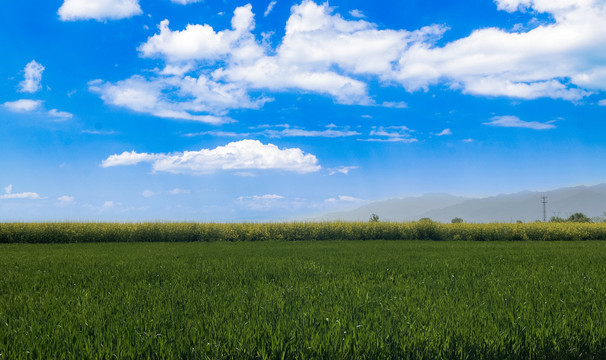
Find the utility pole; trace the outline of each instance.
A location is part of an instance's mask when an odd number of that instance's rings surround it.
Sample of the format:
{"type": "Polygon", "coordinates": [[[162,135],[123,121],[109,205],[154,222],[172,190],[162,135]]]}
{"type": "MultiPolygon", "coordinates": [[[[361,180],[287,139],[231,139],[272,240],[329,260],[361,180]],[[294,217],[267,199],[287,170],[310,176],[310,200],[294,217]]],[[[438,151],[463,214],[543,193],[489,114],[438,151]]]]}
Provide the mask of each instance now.
{"type": "Polygon", "coordinates": [[[544,194],[541,198],[541,202],[543,205],[543,222],[546,222],[546,205],[548,201],[547,202],[547,198],[544,194]]]}

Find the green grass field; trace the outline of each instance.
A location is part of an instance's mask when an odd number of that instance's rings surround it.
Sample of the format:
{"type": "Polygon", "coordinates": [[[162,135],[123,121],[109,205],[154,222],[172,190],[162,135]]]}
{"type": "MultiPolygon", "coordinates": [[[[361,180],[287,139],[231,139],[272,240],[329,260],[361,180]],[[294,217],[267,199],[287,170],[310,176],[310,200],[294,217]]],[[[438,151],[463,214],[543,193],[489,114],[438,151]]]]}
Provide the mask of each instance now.
{"type": "Polygon", "coordinates": [[[36,244],[0,244],[0,359],[190,358],[195,359],[313,358],[336,359],[426,358],[486,359],[491,358],[553,359],[606,358],[606,242],[454,242],[386,241],[271,242],[36,244]]]}

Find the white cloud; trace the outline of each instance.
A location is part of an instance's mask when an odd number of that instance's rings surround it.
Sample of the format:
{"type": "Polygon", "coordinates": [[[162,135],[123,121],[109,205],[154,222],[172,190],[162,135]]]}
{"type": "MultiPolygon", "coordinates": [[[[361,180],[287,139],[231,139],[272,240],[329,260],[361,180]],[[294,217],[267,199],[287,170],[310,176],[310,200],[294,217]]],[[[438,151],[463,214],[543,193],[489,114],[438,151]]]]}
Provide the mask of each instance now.
{"type": "Polygon", "coordinates": [[[606,106],[606,99],[605,99],[598,101],[598,105],[601,106],[606,106]]]}
{"type": "Polygon", "coordinates": [[[41,87],[40,83],[42,78],[42,73],[45,67],[33,60],[25,66],[24,71],[24,79],[19,85],[21,92],[34,93],[40,89],[41,87]]]}
{"type": "Polygon", "coordinates": [[[171,0],[172,4],[173,3],[184,5],[200,2],[203,0],[171,0]]]}
{"type": "Polygon", "coordinates": [[[75,199],[73,196],[65,195],[64,195],[57,198],[57,205],[62,206],[70,205],[71,204],[75,203],[75,199]]]}
{"type": "Polygon", "coordinates": [[[367,139],[358,139],[363,141],[380,142],[392,142],[413,143],[419,141],[415,138],[413,138],[411,134],[412,130],[405,126],[388,126],[390,127],[378,126],[380,127],[373,126],[373,128],[369,134],[371,137],[367,139]]]}
{"type": "Polygon", "coordinates": [[[101,207],[100,208],[101,211],[113,208],[116,204],[112,201],[105,201],[101,207]]]}
{"type": "Polygon", "coordinates": [[[325,200],[326,203],[331,203],[350,202],[356,202],[361,201],[363,200],[350,196],[345,195],[341,195],[336,198],[330,198],[325,200]]]}
{"type": "Polygon", "coordinates": [[[262,134],[268,137],[274,138],[285,137],[324,137],[329,138],[346,137],[360,135],[360,133],[356,131],[351,130],[347,127],[339,128],[332,124],[327,126],[326,125],[327,129],[323,130],[309,130],[297,128],[290,128],[288,125],[285,129],[279,130],[275,130],[271,129],[265,130],[262,134]]]}
{"type": "Polygon", "coordinates": [[[117,132],[113,130],[106,130],[108,131],[100,130],[91,130],[86,129],[81,131],[81,133],[83,133],[95,135],[110,135],[117,134],[117,132]]]}
{"type": "Polygon", "coordinates": [[[45,199],[45,198],[34,192],[12,193],[12,184],[10,184],[4,188],[5,192],[5,194],[0,195],[0,200],[7,199],[45,199]]]}
{"type": "Polygon", "coordinates": [[[72,114],[68,112],[60,111],[56,109],[52,109],[48,111],[48,115],[56,119],[61,120],[67,120],[73,118],[73,114],[72,114]]]}
{"type": "MultiPolygon", "coordinates": [[[[251,4],[236,8],[231,23],[231,29],[216,31],[209,25],[190,24],[182,30],[171,30],[167,19],[159,24],[159,31],[138,48],[142,57],[163,59],[167,64],[155,79],[136,75],[114,84],[97,81],[90,83],[91,90],[100,94],[107,103],[162,117],[210,122],[218,120],[200,118],[203,114],[221,116],[233,108],[260,108],[268,99],[264,97],[251,100],[248,92],[258,90],[311,92],[331,96],[339,103],[373,105],[374,101],[367,95],[367,84],[345,73],[364,74],[382,73],[391,69],[391,64],[410,42],[432,37],[437,30],[424,29],[417,32],[377,30],[376,25],[362,21],[346,21],[339,15],[334,15],[328,5],[317,5],[310,0],[293,7],[286,27],[286,34],[276,51],[269,49],[269,45],[258,42],[252,32],[255,27],[251,4]],[[199,79],[184,77],[185,73],[195,70],[199,79]],[[312,25],[319,20],[321,27],[312,25]],[[219,65],[214,71],[210,70],[213,65],[219,65]],[[124,96],[128,92],[135,96],[124,96]]],[[[404,107],[404,103],[387,103],[383,106],[404,107]]]]}
{"type": "Polygon", "coordinates": [[[194,133],[187,133],[182,136],[189,137],[208,135],[220,137],[247,137],[251,134],[249,133],[240,133],[224,131],[212,130],[211,131],[207,131],[194,133]]]}
{"type": "Polygon", "coordinates": [[[133,165],[143,162],[151,162],[154,172],[161,172],[195,174],[204,174],[211,173],[221,170],[275,170],[290,171],[302,173],[318,172],[321,168],[316,157],[311,154],[306,154],[300,149],[296,148],[280,149],[272,144],[265,145],[255,140],[242,140],[212,149],[203,149],[199,151],[186,151],[182,153],[160,154],[137,153],[133,151],[112,155],[103,161],[101,167],[108,167],[126,165],[133,165]]]}
{"type": "Polygon", "coordinates": [[[400,59],[396,77],[409,90],[421,89],[445,81],[469,94],[514,97],[526,99],[545,97],[575,101],[589,95],[593,90],[606,90],[606,66],[602,60],[606,55],[606,49],[603,45],[603,35],[606,30],[606,2],[586,0],[579,1],[565,0],[557,1],[539,0],[497,0],[498,8],[509,12],[526,9],[552,14],[554,23],[539,25],[526,32],[509,32],[495,28],[478,29],[467,37],[448,43],[442,47],[434,47],[421,43],[413,45],[400,59]]]}
{"type": "Polygon", "coordinates": [[[342,166],[337,168],[328,169],[330,177],[331,176],[339,173],[341,174],[348,175],[351,170],[354,170],[359,168],[356,166],[342,166]]]}
{"type": "Polygon", "coordinates": [[[263,131],[251,133],[240,133],[214,130],[195,133],[188,133],[183,136],[190,137],[204,135],[209,135],[221,137],[246,137],[251,135],[264,136],[270,138],[293,137],[317,137],[334,138],[361,135],[361,133],[351,130],[348,126],[340,127],[333,124],[327,125],[325,130],[310,130],[294,127],[294,128],[287,124],[271,126],[267,125],[253,127],[256,128],[266,128],[263,131]],[[281,130],[277,130],[274,128],[282,128],[281,130]]]}
{"type": "Polygon", "coordinates": [[[279,206],[284,206],[288,205],[282,201],[286,198],[280,195],[272,194],[267,194],[265,195],[241,196],[237,199],[241,203],[252,209],[259,210],[267,210],[274,207],[279,206]]]}
{"type": "Polygon", "coordinates": [[[141,194],[142,196],[147,198],[156,195],[156,193],[150,190],[144,190],[141,194]]]}
{"type": "Polygon", "coordinates": [[[34,192],[22,192],[24,193],[20,193],[6,194],[0,195],[0,199],[45,199],[42,197],[40,197],[40,195],[34,192]]]}
{"type": "Polygon", "coordinates": [[[9,110],[15,112],[31,112],[36,110],[40,108],[43,102],[40,100],[21,99],[19,100],[10,102],[6,102],[2,105],[9,110]]]}
{"type": "MultiPolygon", "coordinates": [[[[533,11],[549,13],[552,20],[546,23],[529,23],[514,32],[496,28],[477,29],[468,36],[437,46],[437,41],[448,28],[441,25],[431,25],[412,31],[379,28],[377,24],[362,19],[346,20],[326,3],[318,4],[310,0],[303,0],[300,4],[293,6],[285,27],[285,34],[276,46],[254,34],[255,23],[251,4],[234,9],[230,28],[219,30],[207,24],[190,24],[182,29],[170,30],[168,20],[160,21],[158,33],[150,37],[138,48],[140,56],[164,61],[164,68],[153,75],[136,75],[115,83],[98,80],[90,83],[90,89],[100,95],[106,103],[159,117],[217,123],[227,122],[229,110],[243,108],[258,109],[271,99],[264,96],[254,99],[250,94],[266,91],[314,93],[332,97],[337,103],[406,108],[405,102],[376,102],[369,94],[368,82],[375,81],[387,86],[401,86],[412,92],[441,83],[467,94],[532,99],[543,97],[577,101],[595,92],[606,90],[606,49],[603,45],[603,35],[606,31],[606,3],[600,0],[558,0],[497,0],[497,8],[507,11],[533,11]]],[[[371,141],[415,141],[409,138],[377,138],[371,141]]],[[[351,16],[364,14],[352,10],[351,16]]]]}
{"type": "Polygon", "coordinates": [[[98,21],[128,18],[142,13],[138,0],[64,0],[64,2],[57,12],[62,21],[69,21],[93,19],[98,21]]]}
{"type": "Polygon", "coordinates": [[[363,14],[363,12],[358,9],[354,9],[349,12],[350,15],[356,18],[363,18],[367,17],[363,14]]]}
{"type": "Polygon", "coordinates": [[[383,102],[381,105],[381,106],[389,108],[395,108],[400,109],[409,107],[408,106],[408,104],[404,102],[383,102]]]}
{"type": "Polygon", "coordinates": [[[557,127],[550,122],[543,123],[534,121],[524,121],[515,116],[505,115],[507,116],[496,116],[492,118],[490,122],[482,123],[485,125],[500,127],[508,127],[525,128],[537,130],[543,130],[552,129],[557,127]]]}
{"type": "Polygon", "coordinates": [[[179,195],[190,194],[191,192],[191,190],[185,189],[176,188],[169,191],[168,192],[169,195],[179,195]]]}
{"type": "Polygon", "coordinates": [[[264,195],[260,195],[262,196],[257,195],[251,196],[242,196],[237,199],[241,201],[244,200],[250,200],[248,199],[257,200],[275,200],[284,199],[284,197],[279,195],[273,194],[268,194],[264,195]]]}
{"type": "Polygon", "coordinates": [[[447,128],[445,129],[439,133],[435,134],[437,136],[443,136],[452,135],[451,129],[447,128]]]}
{"type": "MultiPolygon", "coordinates": [[[[22,113],[29,113],[36,112],[41,114],[43,109],[42,104],[44,103],[40,100],[20,99],[20,100],[9,102],[5,102],[3,105],[5,108],[13,112],[22,113]]],[[[56,109],[52,109],[48,111],[47,110],[46,115],[58,121],[62,121],[70,119],[73,117],[73,114],[56,109]]]]}
{"type": "Polygon", "coordinates": [[[268,5],[264,13],[264,17],[266,17],[270,14],[274,7],[277,3],[277,1],[276,0],[272,0],[268,5]]]}
{"type": "Polygon", "coordinates": [[[156,58],[162,58],[174,63],[185,61],[217,60],[228,55],[237,57],[239,53],[243,58],[252,56],[257,57],[262,55],[262,49],[255,41],[251,31],[255,26],[251,4],[235,8],[231,23],[232,29],[217,32],[209,25],[188,24],[183,31],[170,31],[168,19],[160,22],[158,34],[154,35],[137,49],[143,57],[156,58]]]}
{"type": "Polygon", "coordinates": [[[147,79],[141,76],[136,75],[128,79],[113,83],[96,80],[89,82],[89,88],[92,92],[100,94],[102,99],[108,104],[127,108],[136,112],[147,113],[159,117],[203,122],[213,124],[219,124],[233,121],[229,118],[225,117],[226,109],[237,108],[258,108],[269,99],[263,98],[251,100],[245,90],[233,84],[226,84],[213,81],[201,74],[197,79],[189,76],[182,77],[176,76],[147,79]]]}

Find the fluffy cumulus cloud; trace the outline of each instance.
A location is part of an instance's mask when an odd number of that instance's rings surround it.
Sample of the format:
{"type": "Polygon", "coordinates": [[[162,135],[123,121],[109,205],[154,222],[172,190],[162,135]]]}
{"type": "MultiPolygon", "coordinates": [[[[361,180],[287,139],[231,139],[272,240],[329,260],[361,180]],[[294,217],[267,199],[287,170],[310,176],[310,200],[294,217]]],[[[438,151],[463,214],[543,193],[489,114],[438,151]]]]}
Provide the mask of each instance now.
{"type": "Polygon", "coordinates": [[[295,148],[281,149],[272,144],[264,144],[255,140],[242,140],[212,149],[203,149],[199,151],[190,151],[167,154],[162,154],[127,152],[110,156],[102,162],[101,167],[109,167],[123,165],[135,165],[142,162],[152,163],[153,172],[165,172],[179,174],[207,174],[222,170],[275,170],[290,171],[300,173],[309,173],[319,171],[321,168],[316,157],[311,154],[305,154],[301,149],[295,148]]]}
{"type": "Polygon", "coordinates": [[[21,92],[34,93],[38,91],[41,87],[40,82],[41,84],[42,74],[45,68],[34,60],[33,60],[25,66],[24,71],[24,79],[19,85],[21,92]]]}
{"type": "Polygon", "coordinates": [[[531,10],[550,14],[555,19],[552,23],[538,26],[526,32],[512,32],[496,28],[489,28],[477,30],[467,37],[449,43],[442,47],[434,47],[421,43],[415,44],[400,57],[396,77],[409,91],[424,88],[442,81],[450,83],[453,88],[460,88],[464,93],[492,96],[504,96],[531,99],[542,97],[570,100],[578,100],[589,95],[593,90],[606,90],[606,49],[603,45],[603,35],[606,31],[606,2],[599,0],[562,0],[558,1],[538,0],[496,0],[498,8],[509,12],[525,10],[531,10]]]}
{"type": "Polygon", "coordinates": [[[98,21],[128,18],[142,13],[138,0],[64,0],[64,2],[57,12],[62,21],[86,20],[93,19],[98,21]]]}
{"type": "MultiPolygon", "coordinates": [[[[400,86],[410,91],[426,90],[432,85],[445,84],[466,94],[531,99],[543,97],[577,101],[595,92],[606,90],[606,48],[603,44],[603,35],[606,31],[606,3],[602,0],[496,0],[497,9],[508,12],[523,11],[543,12],[550,15],[551,23],[529,25],[528,30],[491,28],[478,29],[468,36],[438,46],[437,42],[448,28],[442,25],[429,25],[416,30],[382,29],[376,24],[364,19],[362,11],[352,11],[346,19],[325,3],[304,0],[292,8],[285,26],[284,36],[275,47],[255,34],[255,18],[251,4],[238,7],[234,10],[230,29],[216,29],[207,24],[190,24],[180,29],[171,29],[168,19],[160,21],[157,32],[138,47],[139,56],[158,60],[162,67],[152,75],[135,75],[114,83],[97,80],[90,83],[90,89],[100,95],[106,103],[161,117],[217,123],[226,122],[229,110],[243,108],[256,109],[272,99],[265,96],[254,98],[250,95],[268,92],[295,92],[320,94],[333,98],[336,103],[396,107],[406,107],[404,102],[377,103],[369,92],[368,81],[377,81],[385,86],[400,86]]],[[[405,137],[386,136],[388,141],[411,141],[405,137]]],[[[271,2],[266,11],[271,12],[271,2]]]]}
{"type": "MultiPolygon", "coordinates": [[[[90,83],[90,90],[100,94],[106,103],[161,117],[202,121],[212,123],[220,122],[229,110],[237,108],[258,108],[271,99],[266,97],[252,99],[249,94],[253,91],[299,91],[327,95],[344,104],[376,105],[369,96],[366,82],[355,78],[355,75],[381,74],[382,78],[389,79],[386,73],[391,72],[392,63],[412,42],[432,39],[443,30],[439,27],[432,27],[413,32],[404,31],[378,30],[376,25],[362,20],[349,21],[336,14],[327,4],[319,5],[311,1],[306,1],[292,8],[292,13],[286,25],[286,34],[278,48],[273,49],[263,42],[257,40],[252,31],[256,28],[251,4],[235,8],[231,22],[231,28],[217,31],[211,25],[189,24],[183,29],[171,30],[169,20],[160,21],[158,33],[147,39],[138,49],[141,57],[163,60],[165,66],[153,76],[134,75],[127,79],[113,83],[96,80],[90,83]]],[[[406,105],[394,102],[384,105],[401,107],[406,105]]]]}
{"type": "Polygon", "coordinates": [[[546,130],[555,128],[556,126],[552,124],[552,121],[544,123],[539,122],[535,121],[524,121],[516,116],[507,115],[505,116],[496,116],[492,118],[490,122],[482,123],[485,125],[500,127],[507,127],[524,128],[538,130],[546,130]]]}

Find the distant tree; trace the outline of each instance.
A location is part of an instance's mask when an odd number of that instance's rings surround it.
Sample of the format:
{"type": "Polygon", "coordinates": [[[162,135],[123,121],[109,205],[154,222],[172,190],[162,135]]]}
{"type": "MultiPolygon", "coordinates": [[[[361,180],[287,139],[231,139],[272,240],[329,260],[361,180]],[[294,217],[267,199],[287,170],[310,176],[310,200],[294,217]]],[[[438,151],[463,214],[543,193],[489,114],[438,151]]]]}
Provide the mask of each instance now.
{"type": "Polygon", "coordinates": [[[591,219],[593,223],[602,223],[606,222],[606,212],[603,212],[602,216],[600,216],[592,217],[591,219]]]}
{"type": "Polygon", "coordinates": [[[522,224],[524,222],[521,220],[516,220],[517,225],[518,224],[522,224]]]}
{"type": "Polygon", "coordinates": [[[430,218],[426,217],[419,219],[419,222],[427,222],[431,223],[433,222],[430,218]]]}
{"type": "Polygon", "coordinates": [[[369,222],[379,222],[379,216],[377,214],[373,213],[372,213],[370,217],[369,222]]]}
{"type": "Polygon", "coordinates": [[[567,220],[558,216],[552,216],[549,221],[549,222],[558,223],[562,223],[567,221],[567,220]]]}
{"type": "Polygon", "coordinates": [[[465,221],[462,218],[456,217],[452,219],[451,222],[451,223],[455,224],[456,223],[462,223],[465,221]]]}
{"type": "Polygon", "coordinates": [[[583,213],[578,212],[568,216],[570,217],[566,220],[569,222],[588,223],[592,222],[591,221],[591,219],[583,213]]]}

